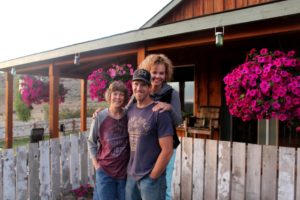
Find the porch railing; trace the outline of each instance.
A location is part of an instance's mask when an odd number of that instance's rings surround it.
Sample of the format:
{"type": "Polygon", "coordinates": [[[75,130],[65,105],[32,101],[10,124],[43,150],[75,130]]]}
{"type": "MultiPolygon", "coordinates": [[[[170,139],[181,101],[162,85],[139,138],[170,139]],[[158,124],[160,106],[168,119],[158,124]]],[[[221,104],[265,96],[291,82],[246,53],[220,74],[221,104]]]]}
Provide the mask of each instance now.
{"type": "MultiPolygon", "coordinates": [[[[173,180],[173,194],[175,200],[203,199],[207,200],[214,199],[278,199],[291,200],[300,199],[300,150],[293,148],[259,145],[211,140],[195,139],[183,137],[181,144],[177,150],[173,180]]],[[[86,134],[72,135],[50,140],[13,149],[0,150],[0,200],[49,199],[60,199],[62,194],[66,193],[82,184],[88,183],[93,184],[94,171],[87,153],[86,134]]]]}

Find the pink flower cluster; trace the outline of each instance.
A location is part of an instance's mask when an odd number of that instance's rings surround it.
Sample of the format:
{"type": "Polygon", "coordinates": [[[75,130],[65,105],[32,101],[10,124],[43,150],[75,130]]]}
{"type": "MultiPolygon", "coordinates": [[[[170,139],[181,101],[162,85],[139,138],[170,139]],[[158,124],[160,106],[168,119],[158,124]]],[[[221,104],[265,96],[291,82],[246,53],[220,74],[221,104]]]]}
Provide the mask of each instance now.
{"type": "Polygon", "coordinates": [[[76,189],[72,190],[71,191],[72,194],[76,197],[83,197],[92,196],[93,192],[93,187],[89,184],[85,185],[82,185],[76,189]]]}
{"type": "Polygon", "coordinates": [[[277,118],[281,121],[298,120],[300,119],[300,78],[299,73],[300,65],[300,61],[295,58],[295,51],[289,51],[287,54],[278,50],[272,52],[265,48],[264,48],[257,52],[255,48],[251,50],[247,57],[246,62],[240,65],[230,73],[226,75],[224,79],[225,85],[225,91],[226,103],[228,106],[231,114],[242,119],[244,122],[252,119],[264,119],[277,118]]]}
{"type": "MultiPolygon", "coordinates": [[[[40,104],[44,102],[49,102],[49,82],[38,79],[33,76],[26,75],[22,77],[21,76],[20,87],[20,91],[22,96],[22,100],[28,107],[32,107],[32,104],[40,104]]],[[[67,93],[67,89],[65,89],[63,84],[59,84],[59,102],[64,102],[65,96],[67,93]]]]}
{"type": "Polygon", "coordinates": [[[88,80],[90,81],[89,88],[89,90],[90,96],[92,100],[97,99],[99,103],[100,102],[105,100],[105,92],[106,90],[109,86],[112,81],[119,80],[123,81],[128,89],[129,93],[130,96],[131,94],[131,81],[134,70],[133,66],[130,64],[126,64],[120,65],[112,64],[110,67],[106,68],[102,67],[94,71],[88,76],[88,80]]]}

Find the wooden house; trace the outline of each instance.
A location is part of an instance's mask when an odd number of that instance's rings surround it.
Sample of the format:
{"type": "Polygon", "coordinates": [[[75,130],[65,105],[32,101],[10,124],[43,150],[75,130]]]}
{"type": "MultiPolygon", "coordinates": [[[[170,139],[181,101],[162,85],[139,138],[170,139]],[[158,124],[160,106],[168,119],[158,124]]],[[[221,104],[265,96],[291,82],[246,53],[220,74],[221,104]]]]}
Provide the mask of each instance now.
{"type": "Polygon", "coordinates": [[[300,145],[299,134],[288,130],[284,125],[275,120],[268,121],[253,121],[245,123],[229,115],[224,98],[224,87],[223,80],[224,76],[245,59],[246,53],[253,48],[262,48],[300,51],[300,0],[177,0],[173,0],[138,30],[128,32],[39,53],[7,61],[0,63],[0,70],[6,72],[6,146],[11,148],[13,135],[12,104],[13,93],[11,68],[15,68],[17,74],[27,74],[49,76],[50,86],[49,121],[49,128],[51,137],[58,137],[58,84],[61,77],[81,79],[81,131],[86,130],[87,86],[87,77],[91,72],[99,67],[114,63],[130,63],[136,66],[150,53],[162,53],[167,55],[173,62],[175,69],[173,84],[179,90],[184,111],[196,116],[202,116],[201,108],[219,108],[217,115],[218,127],[215,137],[224,140],[292,146],[300,145]],[[215,32],[224,29],[224,45],[216,48],[215,41],[215,32]],[[75,65],[73,59],[76,54],[80,54],[80,65],[75,65]],[[266,127],[270,130],[270,134],[265,134],[266,127]]]}

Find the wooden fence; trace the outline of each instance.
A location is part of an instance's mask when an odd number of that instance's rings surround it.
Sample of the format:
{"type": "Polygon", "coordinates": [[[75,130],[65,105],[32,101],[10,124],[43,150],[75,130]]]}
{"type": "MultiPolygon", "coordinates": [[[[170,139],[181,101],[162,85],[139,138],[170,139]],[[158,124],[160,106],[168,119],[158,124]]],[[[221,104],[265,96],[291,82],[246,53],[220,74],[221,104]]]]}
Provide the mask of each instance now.
{"type": "Polygon", "coordinates": [[[250,144],[211,140],[183,138],[180,146],[177,150],[173,180],[173,199],[178,200],[180,199],[185,200],[212,200],[216,199],[221,200],[241,200],[245,199],[250,200],[300,200],[300,149],[281,147],[250,144]]]}
{"type": "MultiPolygon", "coordinates": [[[[244,199],[251,200],[282,200],[300,200],[300,149],[259,145],[211,140],[196,139],[184,137],[177,150],[172,191],[175,200],[199,200],[203,199],[207,200],[222,199],[240,200],[244,199]]],[[[0,150],[0,200],[49,199],[61,199],[61,195],[82,184],[88,183],[93,184],[94,171],[87,153],[86,134],[72,135],[50,140],[13,149],[0,150]]]]}
{"type": "Polygon", "coordinates": [[[29,199],[33,200],[44,199],[60,199],[64,193],[68,193],[72,189],[77,188],[81,184],[85,184],[89,183],[93,185],[94,172],[91,161],[88,157],[87,146],[87,134],[71,134],[71,135],[45,141],[39,142],[39,144],[35,143],[13,149],[8,149],[0,151],[0,200],[24,200],[29,199]]]}

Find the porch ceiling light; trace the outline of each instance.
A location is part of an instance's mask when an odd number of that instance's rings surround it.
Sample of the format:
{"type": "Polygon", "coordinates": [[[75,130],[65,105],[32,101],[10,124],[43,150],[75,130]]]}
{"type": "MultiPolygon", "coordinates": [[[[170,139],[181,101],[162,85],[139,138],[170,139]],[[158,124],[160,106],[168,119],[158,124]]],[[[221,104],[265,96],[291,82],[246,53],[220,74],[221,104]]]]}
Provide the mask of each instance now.
{"type": "Polygon", "coordinates": [[[76,53],[74,57],[74,64],[78,66],[79,64],[80,66],[80,53],[76,53]]]}
{"type": "MultiPolygon", "coordinates": [[[[223,46],[224,38],[224,26],[223,28],[222,26],[222,31],[216,29],[218,29],[216,26],[215,31],[215,43],[217,47],[219,47],[223,46]]],[[[219,28],[220,30],[221,28],[221,27],[219,28]]]]}
{"type": "Polygon", "coordinates": [[[15,76],[16,74],[16,69],[13,67],[12,67],[10,72],[11,74],[11,75],[15,76]]]}

